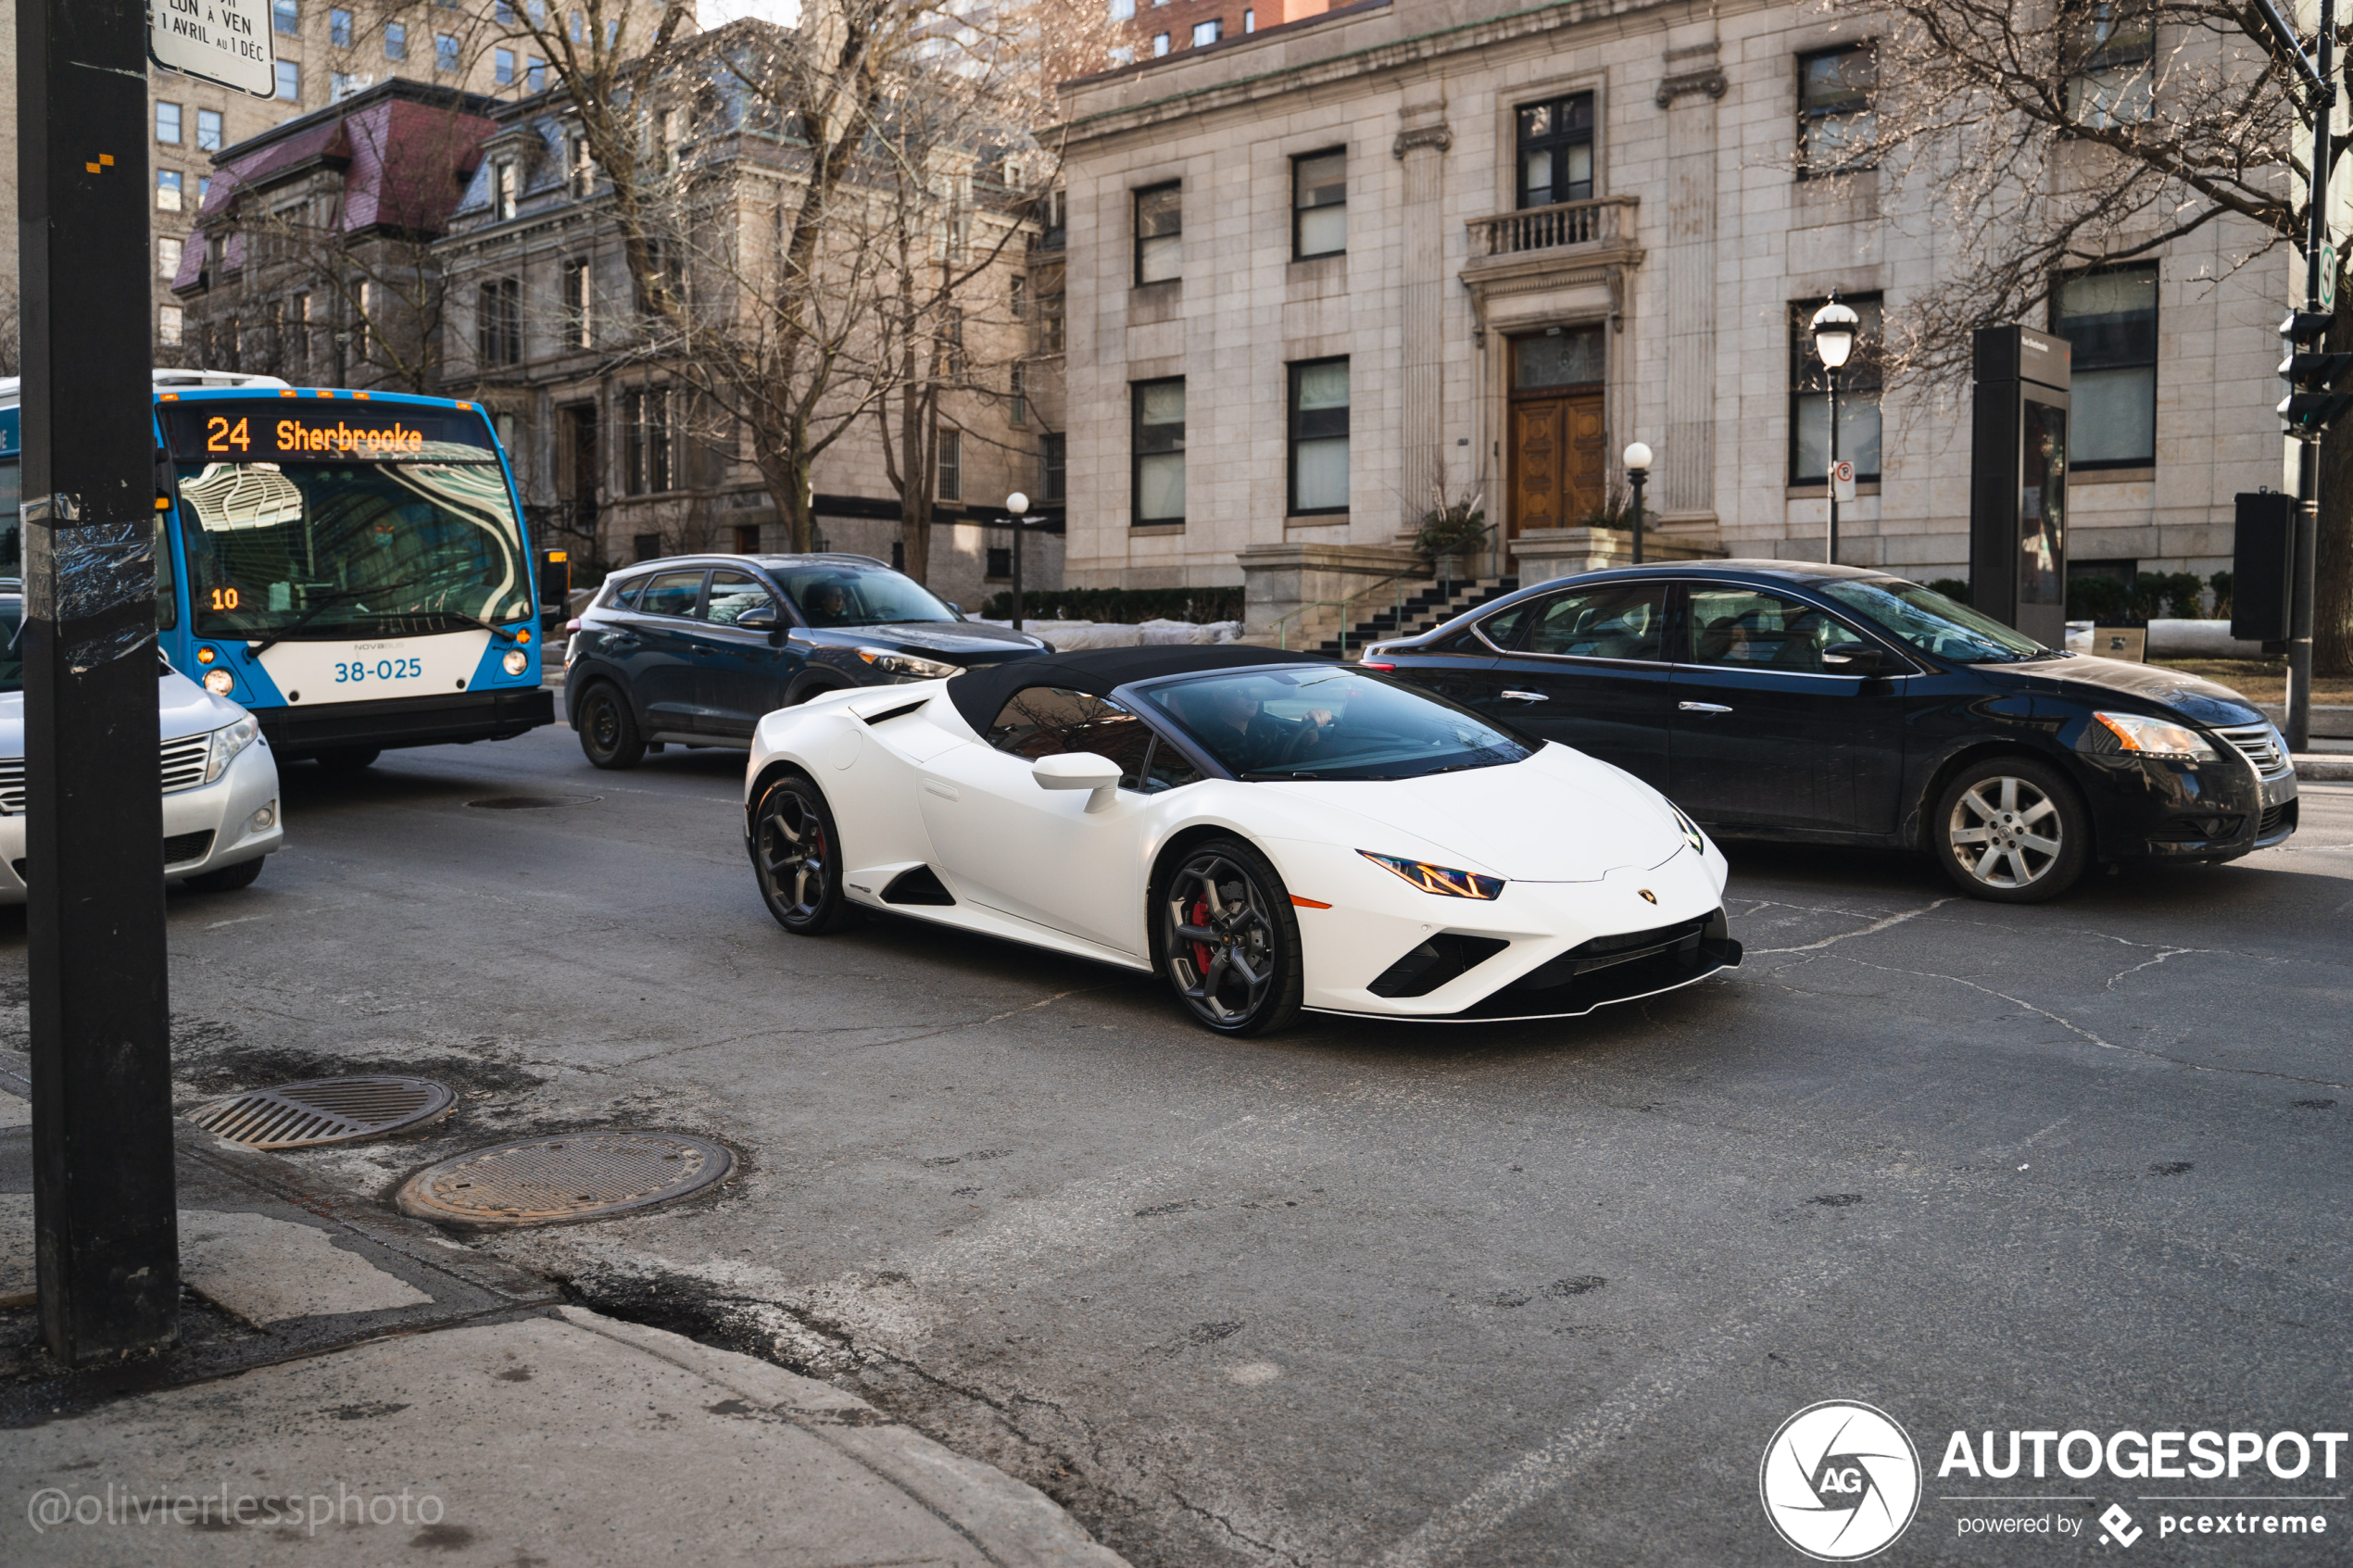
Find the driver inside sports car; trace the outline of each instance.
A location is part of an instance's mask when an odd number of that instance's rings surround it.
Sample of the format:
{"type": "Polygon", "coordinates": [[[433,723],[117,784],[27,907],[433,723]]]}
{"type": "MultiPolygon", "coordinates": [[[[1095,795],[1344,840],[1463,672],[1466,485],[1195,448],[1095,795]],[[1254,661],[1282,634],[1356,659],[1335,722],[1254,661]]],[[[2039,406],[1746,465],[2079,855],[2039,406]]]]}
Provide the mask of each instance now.
{"type": "Polygon", "coordinates": [[[1297,720],[1288,720],[1265,711],[1261,683],[1215,679],[1172,692],[1172,707],[1239,772],[1293,760],[1321,745],[1335,721],[1329,709],[1311,709],[1297,720]]]}

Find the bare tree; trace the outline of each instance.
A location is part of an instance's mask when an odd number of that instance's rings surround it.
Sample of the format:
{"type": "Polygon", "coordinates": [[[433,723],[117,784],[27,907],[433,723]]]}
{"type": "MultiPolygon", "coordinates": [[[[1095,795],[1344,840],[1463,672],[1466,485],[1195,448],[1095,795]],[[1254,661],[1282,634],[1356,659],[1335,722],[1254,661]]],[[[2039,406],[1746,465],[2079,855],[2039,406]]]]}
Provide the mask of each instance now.
{"type": "MultiPolygon", "coordinates": [[[[2039,319],[2059,280],[2084,268],[2152,257],[2172,241],[2220,227],[2231,267],[2286,265],[2281,247],[2303,243],[2310,111],[2293,64],[2247,0],[1824,0],[1869,50],[1848,57],[1849,81],[1823,94],[1829,108],[1804,124],[1797,157],[1814,175],[1913,189],[1936,227],[1940,281],[1890,324],[1881,352],[1888,384],[1922,383],[1952,393],[1966,382],[1972,330],[1999,321],[2039,319]]],[[[2323,446],[2317,666],[2353,673],[2353,433],[2339,428],[2323,446]]],[[[2328,346],[2353,350],[2353,312],[2341,304],[2328,346]]]]}
{"type": "MultiPolygon", "coordinates": [[[[812,0],[792,30],[746,20],[695,37],[683,0],[662,0],[646,47],[630,52],[616,43],[640,31],[629,0],[592,0],[575,24],[517,7],[515,31],[546,56],[578,119],[582,154],[607,184],[643,327],[631,353],[684,383],[698,409],[737,433],[797,550],[814,543],[812,471],[817,461],[912,378],[920,382],[912,421],[902,403],[886,464],[906,504],[910,561],[921,572],[927,551],[937,389],[952,381],[947,328],[970,315],[955,298],[1003,256],[1019,224],[1000,199],[975,239],[974,169],[1025,138],[1065,43],[1042,24],[1047,0],[812,0]]],[[[1050,0],[1077,13],[1080,0],[1050,0]]]]}

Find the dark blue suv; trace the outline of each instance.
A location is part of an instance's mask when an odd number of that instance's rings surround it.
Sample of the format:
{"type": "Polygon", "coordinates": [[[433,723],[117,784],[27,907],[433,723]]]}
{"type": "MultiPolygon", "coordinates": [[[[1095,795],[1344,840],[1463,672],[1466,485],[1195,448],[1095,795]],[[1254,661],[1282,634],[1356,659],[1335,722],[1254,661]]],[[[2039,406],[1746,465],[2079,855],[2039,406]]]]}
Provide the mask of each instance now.
{"type": "Polygon", "coordinates": [[[610,770],[636,766],[650,744],[747,748],[761,717],[828,690],[946,677],[963,670],[1050,652],[1049,645],[1034,637],[973,621],[907,576],[862,555],[677,557],[639,563],[611,575],[573,627],[565,657],[567,715],[591,764],[610,770]]]}

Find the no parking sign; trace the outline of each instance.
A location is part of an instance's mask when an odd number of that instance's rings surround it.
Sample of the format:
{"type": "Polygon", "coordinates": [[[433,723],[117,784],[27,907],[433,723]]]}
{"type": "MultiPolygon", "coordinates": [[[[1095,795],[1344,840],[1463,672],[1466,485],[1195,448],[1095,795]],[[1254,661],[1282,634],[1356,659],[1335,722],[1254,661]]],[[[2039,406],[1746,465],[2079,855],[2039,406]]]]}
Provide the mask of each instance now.
{"type": "Polygon", "coordinates": [[[1842,459],[1832,466],[1831,480],[1833,498],[1842,503],[1854,501],[1856,495],[1855,465],[1851,459],[1842,459]]]}

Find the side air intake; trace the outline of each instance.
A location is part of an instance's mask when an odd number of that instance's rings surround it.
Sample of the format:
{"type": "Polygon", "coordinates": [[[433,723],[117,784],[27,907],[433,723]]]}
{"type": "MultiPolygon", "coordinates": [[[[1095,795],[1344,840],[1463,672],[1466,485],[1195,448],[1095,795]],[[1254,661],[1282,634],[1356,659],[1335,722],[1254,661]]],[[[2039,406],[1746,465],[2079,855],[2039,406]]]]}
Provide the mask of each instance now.
{"type": "Polygon", "coordinates": [[[957,901],[928,865],[918,865],[898,874],[883,890],[882,897],[887,904],[922,906],[949,906],[957,901]]]}

